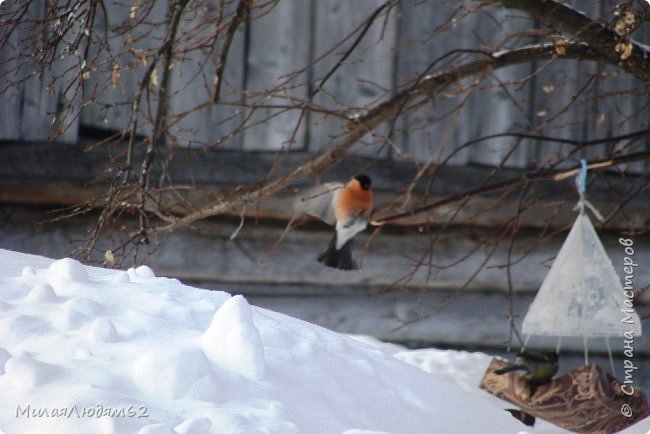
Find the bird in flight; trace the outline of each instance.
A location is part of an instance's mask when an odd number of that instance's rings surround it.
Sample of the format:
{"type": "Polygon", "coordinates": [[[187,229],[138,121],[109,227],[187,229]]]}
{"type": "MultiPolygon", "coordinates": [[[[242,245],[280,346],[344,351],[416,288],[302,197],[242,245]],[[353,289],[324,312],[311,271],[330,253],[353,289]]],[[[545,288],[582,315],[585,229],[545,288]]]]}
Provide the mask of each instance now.
{"type": "Polygon", "coordinates": [[[318,218],[331,225],[335,225],[335,232],[327,249],[319,255],[318,261],[329,267],[345,270],[354,270],[358,267],[352,256],[352,242],[354,237],[366,228],[372,211],[373,203],[373,196],[370,190],[372,182],[368,175],[360,174],[351,179],[347,184],[336,182],[327,183],[307,189],[299,194],[294,203],[296,211],[302,214],[308,214],[318,218]]]}

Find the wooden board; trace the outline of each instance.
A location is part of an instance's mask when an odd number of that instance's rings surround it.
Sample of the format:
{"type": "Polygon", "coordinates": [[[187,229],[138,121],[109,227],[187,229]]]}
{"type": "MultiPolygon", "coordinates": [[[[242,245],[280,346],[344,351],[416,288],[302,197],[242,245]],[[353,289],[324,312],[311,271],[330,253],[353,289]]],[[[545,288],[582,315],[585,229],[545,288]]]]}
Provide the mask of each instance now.
{"type": "MultiPolygon", "coordinates": [[[[415,112],[401,117],[396,141],[406,156],[411,155],[422,161],[443,162],[453,153],[448,165],[462,165],[473,163],[491,165],[500,165],[506,156],[505,167],[526,167],[532,144],[524,142],[511,151],[516,142],[511,139],[490,140],[468,148],[462,148],[466,142],[490,134],[527,129],[529,84],[517,85],[516,81],[530,74],[530,65],[522,65],[495,71],[490,75],[468,79],[455,84],[432,96],[431,102],[415,112]],[[517,106],[509,95],[520,100],[523,105],[517,106]]],[[[481,58],[480,54],[461,52],[472,48],[479,48],[488,52],[511,47],[513,42],[502,45],[506,35],[517,32],[530,24],[527,20],[511,20],[511,14],[500,8],[488,8],[468,14],[471,4],[440,5],[435,8],[418,1],[404,2],[401,23],[398,85],[425,75],[431,75],[462,63],[481,58]],[[444,57],[454,50],[460,50],[455,55],[444,57]]]]}
{"type": "MultiPolygon", "coordinates": [[[[343,58],[360,36],[366,21],[385,2],[378,0],[352,2],[345,0],[333,0],[325,2],[315,2],[315,19],[312,34],[314,50],[314,64],[312,73],[314,80],[313,90],[318,89],[325,78],[333,69],[337,68],[313,99],[318,106],[331,111],[348,110],[344,113],[349,119],[364,113],[370,107],[389,98],[393,90],[397,11],[393,9],[390,14],[379,17],[369,28],[352,53],[345,60],[343,58]],[[321,60],[320,58],[331,50],[332,54],[321,60]]],[[[310,116],[310,150],[317,152],[332,145],[345,131],[346,120],[313,112],[310,116]]],[[[389,149],[385,144],[389,129],[387,125],[383,125],[369,134],[365,135],[353,149],[353,154],[382,158],[389,154],[389,149]]]]}
{"type": "MultiPolygon", "coordinates": [[[[647,96],[643,93],[644,84],[616,67],[598,62],[581,62],[571,65],[572,60],[564,61],[561,57],[540,66],[540,71],[534,78],[535,105],[532,111],[537,117],[535,124],[541,134],[556,137],[570,136],[575,140],[589,141],[614,136],[622,135],[647,128],[650,121],[650,110],[647,105],[647,96]],[[602,98],[596,98],[596,94],[603,94],[602,98]]],[[[537,153],[540,161],[547,159],[560,162],[571,154],[572,161],[582,158],[594,159],[604,157],[614,149],[623,149],[627,152],[640,152],[646,150],[649,142],[647,137],[632,141],[621,141],[613,146],[604,144],[590,146],[577,153],[575,147],[556,143],[537,143],[537,153]]],[[[572,2],[573,7],[603,22],[616,22],[614,12],[618,4],[611,1],[594,2],[586,0],[572,2]]],[[[650,25],[645,24],[631,36],[641,42],[648,40],[650,25]]],[[[626,165],[624,169],[630,173],[643,173],[644,162],[626,165]]]]}
{"type": "MultiPolygon", "coordinates": [[[[89,64],[96,65],[84,82],[84,108],[81,115],[81,125],[113,131],[120,131],[128,128],[131,116],[133,98],[139,89],[147,68],[152,60],[152,55],[159,47],[166,33],[167,2],[141,3],[133,16],[132,5],[116,0],[105,1],[108,17],[99,11],[93,27],[93,32],[99,37],[108,36],[108,46],[93,45],[89,51],[89,64]],[[124,31],[124,28],[132,25],[137,18],[144,21],[131,31],[124,31]]],[[[156,70],[156,79],[143,89],[143,95],[141,105],[138,111],[138,134],[151,134],[153,120],[155,116],[157,104],[156,94],[163,73],[159,64],[156,70]]]]}
{"type": "MultiPolygon", "coordinates": [[[[305,99],[343,56],[358,35],[342,41],[384,3],[378,0],[360,2],[283,0],[253,8],[252,23],[239,27],[232,46],[219,106],[208,105],[174,123],[171,132],[180,147],[218,145],[223,148],[262,151],[288,149],[318,152],[333,144],[344,133],[343,120],[313,112],[301,119],[299,106],[287,112],[272,105],[296,105],[292,98],[305,99]],[[256,110],[244,134],[229,136],[249,114],[238,107],[246,93],[247,101],[269,106],[256,110]],[[274,96],[263,93],[280,85],[274,96]],[[319,59],[331,49],[329,58],[319,59]]],[[[612,67],[593,62],[563,61],[505,68],[484,79],[471,97],[464,101],[471,79],[450,87],[421,109],[402,117],[393,125],[382,125],[353,147],[352,154],[384,159],[437,163],[468,141],[491,133],[521,131],[586,141],[645,128],[650,121],[646,95],[638,81],[612,67]],[[439,120],[461,102],[465,106],[458,116],[439,120]],[[577,107],[569,112],[562,111],[578,95],[577,107]],[[498,83],[505,83],[516,104],[499,88],[498,83]],[[596,90],[609,94],[605,100],[593,99],[596,90]],[[636,95],[616,95],[628,89],[638,89],[636,95]],[[530,82],[521,86],[516,81],[531,74],[530,82]],[[579,95],[590,79],[593,86],[579,95]],[[388,138],[396,147],[387,146],[388,138]]],[[[77,78],[83,62],[79,53],[58,53],[51,68],[34,74],[36,66],[23,54],[33,51],[30,26],[21,24],[0,52],[3,68],[14,83],[1,97],[4,107],[13,107],[0,118],[0,140],[44,141],[60,127],[67,127],[58,143],[77,143],[80,127],[118,131],[128,127],[133,97],[152,58],[146,50],[156,50],[166,31],[167,7],[165,2],[127,4],[113,0],[104,3],[107,13],[98,7],[90,38],[108,37],[108,44],[99,49],[97,43],[89,48],[82,102],[77,78]],[[124,29],[142,17],[143,23],[134,31],[124,33],[124,29]]],[[[506,35],[536,26],[520,13],[489,6],[468,14],[476,2],[445,4],[408,0],[398,5],[369,28],[360,43],[312,101],[329,111],[352,107],[345,115],[352,116],[383,100],[426,71],[433,61],[454,49],[494,49],[512,47],[536,41],[530,37],[503,41],[506,35]]],[[[176,49],[181,55],[173,65],[170,116],[182,114],[209,100],[221,41],[201,49],[191,43],[206,37],[217,23],[220,2],[191,4],[183,19],[181,31],[204,24],[191,38],[183,37],[176,49]]],[[[592,146],[577,154],[571,146],[551,142],[523,141],[505,163],[505,167],[536,167],[546,162],[601,157],[612,150],[612,144],[592,146]]],[[[458,152],[448,164],[498,166],[517,141],[503,138],[481,143],[458,152]]],[[[154,83],[146,90],[139,116],[139,134],[151,133],[150,121],[156,109],[156,87],[154,83]]],[[[614,1],[575,0],[572,5],[593,17],[611,18],[614,1]]],[[[632,153],[649,148],[648,136],[629,143],[624,141],[616,146],[632,153]]],[[[43,0],[29,4],[28,18],[43,18],[47,6],[43,0]]],[[[642,42],[647,40],[650,24],[645,22],[632,36],[642,42]]],[[[644,173],[650,162],[627,165],[629,173],[644,173]]],[[[82,32],[82,22],[78,19],[68,35],[82,32]]],[[[465,53],[452,62],[462,62],[480,55],[465,53]]],[[[229,19],[236,2],[229,2],[223,19],[229,19]]],[[[450,66],[443,62],[431,72],[450,66]]]]}
{"type": "MultiPolygon", "coordinates": [[[[48,144],[19,144],[5,143],[0,148],[0,196],[7,202],[73,205],[101,195],[107,186],[95,178],[107,170],[108,162],[102,150],[86,153],[83,146],[56,147],[48,144]]],[[[517,189],[502,197],[503,191],[475,197],[466,203],[459,201],[395,222],[401,226],[443,225],[453,216],[455,225],[482,226],[501,228],[519,214],[518,225],[524,227],[568,228],[575,218],[574,206],[578,198],[572,178],[559,182],[543,181],[528,187],[528,197],[521,212],[520,194],[517,189]]],[[[505,169],[494,175],[490,167],[441,167],[432,185],[426,177],[416,185],[408,202],[404,203],[402,191],[416,173],[412,164],[361,158],[349,158],[326,174],[320,181],[345,180],[362,168],[372,177],[376,197],[375,220],[453,195],[460,195],[484,183],[497,183],[522,176],[523,172],[512,169],[505,169]],[[404,206],[388,209],[384,206],[397,201],[404,206]]],[[[254,184],[273,168],[277,177],[296,167],[308,157],[303,153],[290,153],[280,164],[271,153],[209,152],[177,149],[167,170],[176,187],[189,186],[192,190],[181,190],[163,199],[171,211],[181,214],[187,212],[187,205],[179,209],[179,204],[186,201],[196,207],[212,203],[216,194],[240,185],[254,184]]],[[[629,197],[644,183],[644,178],[600,173],[590,185],[589,199],[606,217],[625,204],[625,213],[617,213],[605,226],[611,230],[643,229],[647,227],[647,217],[650,206],[648,195],[638,194],[629,202],[629,197]]],[[[289,219],[292,215],[291,195],[294,188],[301,188],[314,183],[312,177],[304,177],[277,195],[264,199],[247,210],[247,214],[256,218],[289,219]]],[[[142,149],[134,154],[134,165],[139,166],[142,156],[142,149]]],[[[157,166],[152,174],[156,179],[161,176],[157,166]]],[[[239,215],[242,210],[232,210],[230,214],[239,215]]]]}
{"type": "MultiPolygon", "coordinates": [[[[307,95],[307,71],[298,72],[309,64],[310,2],[299,0],[285,0],[277,3],[272,9],[255,10],[250,27],[250,39],[248,45],[246,74],[246,104],[294,106],[296,102],[292,98],[304,99],[307,95]]],[[[250,127],[244,131],[243,148],[247,150],[261,150],[300,149],[304,147],[305,127],[305,119],[301,119],[300,110],[288,110],[281,108],[260,108],[253,111],[247,110],[245,115],[249,121],[250,127]]]]}
{"type": "Polygon", "coordinates": [[[0,63],[3,76],[2,88],[9,83],[8,91],[0,96],[0,100],[4,108],[0,123],[0,140],[12,140],[39,141],[55,139],[60,143],[73,143],[77,141],[79,125],[78,116],[81,104],[80,68],[83,61],[81,54],[85,45],[81,44],[77,52],[67,52],[68,47],[81,31],[81,22],[72,18],[72,25],[64,23],[60,20],[44,28],[34,26],[31,22],[43,19],[48,6],[42,2],[32,2],[15,8],[8,4],[3,7],[12,9],[27,8],[22,22],[17,25],[0,52],[0,63]],[[57,25],[66,26],[66,31],[55,52],[45,53],[53,58],[51,65],[40,65],[38,61],[31,61],[24,53],[37,53],[42,42],[39,38],[39,34],[43,33],[43,37],[52,37],[56,32],[63,32],[57,25]]]}
{"type": "Polygon", "coordinates": [[[241,104],[243,100],[243,93],[245,77],[245,45],[246,25],[242,24],[238,27],[229,50],[222,82],[219,101],[217,105],[211,103],[215,87],[215,76],[222,48],[224,30],[219,37],[213,38],[218,23],[225,29],[235,15],[236,3],[223,6],[221,1],[213,0],[201,4],[191,2],[191,9],[187,10],[181,25],[181,33],[191,31],[192,37],[178,46],[176,50],[182,54],[174,64],[172,73],[170,119],[182,118],[172,126],[171,133],[177,146],[182,147],[220,149],[241,149],[243,136],[240,134],[232,135],[241,125],[244,119],[243,108],[228,104],[241,104]]]}
{"type": "MultiPolygon", "coordinates": [[[[416,0],[410,0],[402,3],[399,25],[399,56],[397,60],[397,86],[402,87],[424,75],[435,73],[442,67],[443,63],[432,64],[448,51],[446,40],[451,39],[457,47],[464,42],[465,33],[458,27],[454,27],[452,21],[458,12],[454,5],[449,6],[443,5],[437,8],[427,7],[427,4],[416,0]]],[[[463,165],[468,162],[469,149],[456,150],[460,143],[458,120],[452,116],[441,120],[446,114],[452,113],[460,100],[449,92],[436,95],[431,103],[412,113],[401,115],[397,122],[394,140],[400,151],[392,152],[395,159],[414,158],[420,161],[427,161],[432,158],[437,163],[445,160],[451,153],[456,153],[449,161],[449,165],[463,165]]],[[[472,21],[469,17],[464,21],[472,21]]]]}
{"type": "MultiPolygon", "coordinates": [[[[459,144],[484,136],[506,132],[528,132],[530,120],[529,99],[531,83],[525,80],[530,76],[532,68],[531,64],[522,64],[493,71],[480,85],[467,102],[467,106],[460,121],[461,127],[465,132],[459,144]]],[[[514,19],[511,11],[499,7],[482,11],[478,16],[474,32],[475,36],[473,46],[485,47],[496,52],[522,46],[531,43],[530,38],[521,37],[511,38],[532,27],[533,22],[529,19],[514,19]]],[[[513,138],[498,138],[475,145],[470,150],[469,161],[473,163],[497,166],[524,168],[528,167],[534,144],[530,141],[513,138]]]]}

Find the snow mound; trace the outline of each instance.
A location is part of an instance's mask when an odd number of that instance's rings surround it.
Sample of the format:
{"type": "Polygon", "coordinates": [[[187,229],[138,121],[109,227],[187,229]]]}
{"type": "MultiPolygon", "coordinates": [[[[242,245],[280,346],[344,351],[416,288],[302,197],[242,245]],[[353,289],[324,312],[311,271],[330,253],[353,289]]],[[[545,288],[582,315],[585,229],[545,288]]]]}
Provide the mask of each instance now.
{"type": "Polygon", "coordinates": [[[127,271],[127,276],[134,280],[141,279],[146,279],[155,277],[155,274],[151,268],[145,265],[143,265],[136,268],[129,268],[127,271]]]}
{"type": "Polygon", "coordinates": [[[7,360],[4,367],[6,376],[13,382],[15,386],[21,389],[32,389],[43,384],[54,377],[56,369],[55,367],[24,356],[12,357],[7,360]]]}
{"type": "Polygon", "coordinates": [[[65,258],[53,262],[48,269],[48,273],[55,277],[72,281],[84,282],[88,280],[88,276],[85,267],[80,262],[70,258],[65,258]]]}
{"type": "Polygon", "coordinates": [[[58,299],[51,285],[44,283],[45,284],[40,284],[34,287],[25,298],[25,301],[30,302],[54,302],[58,299]]]}
{"type": "Polygon", "coordinates": [[[176,434],[176,431],[169,427],[163,423],[156,424],[148,425],[138,431],[137,434],[176,434]]]}
{"type": "Polygon", "coordinates": [[[29,266],[24,266],[21,272],[21,276],[27,278],[32,277],[36,275],[36,273],[33,267],[29,266]]]}
{"type": "Polygon", "coordinates": [[[11,354],[5,349],[4,348],[0,348],[0,375],[4,374],[5,372],[5,365],[7,361],[11,358],[11,354]]]}
{"type": "Polygon", "coordinates": [[[62,308],[65,310],[77,312],[87,316],[92,317],[98,315],[102,313],[102,306],[98,303],[90,299],[85,298],[81,297],[72,297],[63,303],[62,308]]]}
{"type": "Polygon", "coordinates": [[[259,380],[264,377],[265,367],[264,348],[260,334],[254,323],[251,307],[243,296],[238,295],[229,299],[217,310],[208,328],[201,338],[202,347],[209,359],[222,367],[252,380],[259,380]]]}
{"type": "Polygon", "coordinates": [[[177,434],[190,434],[209,433],[212,423],[209,418],[201,417],[196,417],[198,418],[189,419],[174,427],[174,432],[177,434]]]}
{"type": "Polygon", "coordinates": [[[79,328],[84,323],[90,321],[90,318],[86,315],[75,310],[71,309],[67,309],[63,308],[57,313],[53,315],[51,321],[53,326],[58,329],[62,331],[73,331],[79,328]]]}
{"type": "MultiPolygon", "coordinates": [[[[159,347],[150,350],[136,360],[134,366],[133,379],[142,391],[152,396],[170,400],[182,398],[194,383],[211,374],[210,363],[199,349],[187,349],[183,350],[167,347],[159,347]],[[166,381],[161,381],[162,377],[166,381]]],[[[217,385],[213,383],[214,388],[217,385]]]]}
{"type": "Polygon", "coordinates": [[[113,323],[109,319],[105,318],[98,318],[94,320],[88,335],[91,341],[100,342],[114,342],[119,340],[119,335],[113,323]]]}

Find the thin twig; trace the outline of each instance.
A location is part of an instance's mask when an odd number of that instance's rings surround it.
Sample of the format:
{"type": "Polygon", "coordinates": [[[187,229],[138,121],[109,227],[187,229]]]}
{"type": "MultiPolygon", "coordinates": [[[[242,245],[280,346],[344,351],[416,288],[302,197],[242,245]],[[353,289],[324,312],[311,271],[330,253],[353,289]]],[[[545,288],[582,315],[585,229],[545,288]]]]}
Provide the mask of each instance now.
{"type": "Polygon", "coordinates": [[[224,79],[224,73],[231,45],[238,27],[249,19],[250,11],[252,0],[240,0],[237,7],[235,14],[229,24],[222,44],[214,79],[214,89],[212,97],[212,103],[215,104],[219,103],[222,83],[224,79]]]}
{"type": "MultiPolygon", "coordinates": [[[[557,171],[541,170],[526,174],[504,181],[485,186],[445,198],[409,211],[396,214],[373,221],[371,224],[376,225],[382,225],[392,221],[408,218],[418,214],[422,213],[476,196],[497,191],[508,188],[548,179],[559,181],[578,173],[581,167],[578,165],[573,168],[566,170],[557,171]]],[[[602,170],[614,166],[639,161],[650,160],[650,152],[639,152],[594,162],[588,164],[589,170],[594,171],[602,170]]]]}
{"type": "MultiPolygon", "coordinates": [[[[175,224],[166,224],[151,229],[156,232],[169,232],[179,227],[188,226],[199,220],[240,208],[248,198],[253,202],[277,192],[304,176],[317,173],[343,158],[347,150],[371,130],[401,113],[404,104],[410,103],[410,109],[414,109],[425,103],[430,94],[440,92],[450,84],[471,76],[483,73],[487,70],[496,69],[529,62],[534,58],[547,58],[556,56],[555,48],[546,44],[534,46],[502,52],[495,55],[485,55],[482,59],[468,62],[450,70],[430,75],[423,78],[414,85],[396,94],[389,100],[379,104],[363,115],[348,124],[348,131],[338,142],[322,154],[311,158],[280,178],[263,185],[259,185],[254,191],[248,191],[233,195],[227,199],[193,212],[181,218],[175,224]]],[[[566,46],[566,57],[594,59],[600,56],[587,46],[577,44],[566,46]]]]}

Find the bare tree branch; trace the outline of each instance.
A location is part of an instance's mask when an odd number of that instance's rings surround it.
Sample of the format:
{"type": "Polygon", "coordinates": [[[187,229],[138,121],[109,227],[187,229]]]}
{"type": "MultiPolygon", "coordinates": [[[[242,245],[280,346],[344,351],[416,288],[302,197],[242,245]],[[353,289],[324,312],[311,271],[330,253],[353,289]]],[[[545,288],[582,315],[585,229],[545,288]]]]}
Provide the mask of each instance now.
{"type": "MultiPolygon", "coordinates": [[[[227,199],[179,218],[172,224],[167,224],[153,228],[157,232],[168,232],[180,227],[187,226],[199,220],[241,208],[262,198],[278,192],[300,178],[309,174],[316,174],[344,157],[346,151],[366,134],[384,122],[394,118],[407,104],[410,111],[425,103],[431,95],[442,91],[451,83],[496,69],[531,61],[531,59],[545,59],[558,57],[554,44],[543,44],[519,49],[508,50],[497,53],[484,53],[483,59],[472,61],[446,71],[436,73],[426,76],[410,87],[398,93],[391,99],[376,106],[363,115],[348,122],[348,132],[341,140],[321,155],[308,160],[292,171],[280,178],[260,187],[232,195],[227,199]]],[[[584,59],[600,59],[600,54],[584,44],[572,44],[566,46],[563,58],[584,59]]]]}
{"type": "MultiPolygon", "coordinates": [[[[38,110],[52,119],[53,133],[61,135],[62,117],[74,128],[81,126],[93,130],[99,141],[86,149],[108,154],[92,180],[109,184],[97,199],[75,209],[74,213],[101,209],[96,226],[88,234],[88,259],[101,236],[124,231],[126,240],[118,249],[134,248],[157,232],[166,233],[211,216],[250,210],[263,198],[280,192],[305,176],[317,178],[357,152],[379,155],[389,148],[393,162],[414,166],[389,208],[398,213],[374,222],[381,224],[421,213],[454,202],[455,211],[442,227],[461,223],[469,198],[498,190],[501,198],[489,202],[512,201],[512,192],[543,179],[559,180],[573,175],[574,170],[558,171],[562,161],[575,161],[578,155],[590,158],[592,170],[602,170],[613,165],[649,159],[646,151],[650,131],[647,119],[648,47],[629,38],[644,19],[627,1],[610,17],[590,18],[558,0],[503,0],[439,5],[444,13],[439,20],[429,18],[438,12],[424,2],[385,1],[349,10],[363,13],[341,27],[341,35],[324,34],[314,10],[300,9],[301,18],[309,17],[310,26],[300,27],[299,43],[294,46],[292,32],[272,32],[282,49],[272,61],[256,62],[260,57],[254,46],[237,46],[236,35],[243,24],[252,30],[266,19],[274,20],[280,0],[223,0],[205,3],[175,0],[155,8],[155,2],[128,4],[75,0],[13,7],[4,17],[0,48],[8,50],[0,56],[1,96],[33,92],[35,80],[43,80],[51,96],[38,110]],[[237,179],[232,189],[229,179],[214,190],[197,188],[203,182],[221,182],[196,161],[223,144],[241,151],[278,149],[289,144],[274,155],[270,166],[237,179]],[[428,184],[423,194],[430,193],[441,167],[468,162],[490,165],[489,175],[479,183],[465,186],[467,192],[402,213],[416,186],[428,184]],[[508,165],[540,168],[520,177],[498,183],[508,165]],[[377,73],[368,61],[378,52],[391,63],[391,74],[377,73]],[[504,8],[518,9],[543,25],[533,28],[504,8]],[[303,137],[306,154],[284,152],[303,137]],[[477,107],[497,101],[496,113],[472,112],[477,107]],[[465,128],[464,122],[474,115],[484,118],[475,127],[465,128]],[[244,60],[240,65],[233,65],[230,58],[241,47],[244,60]],[[224,79],[226,68],[240,74],[241,82],[224,79]],[[460,30],[471,36],[447,47],[460,30]],[[176,148],[190,146],[181,163],[176,148]],[[108,16],[115,8],[124,18],[117,21],[108,16]],[[346,74],[357,67],[361,72],[350,81],[346,74]],[[224,102],[223,85],[235,96],[224,102]],[[566,59],[577,70],[563,71],[566,59]],[[154,173],[161,175],[158,184],[150,181],[154,173]]],[[[415,260],[435,269],[432,259],[437,236],[428,238],[429,252],[415,260]]],[[[22,140],[21,123],[11,120],[17,126],[7,140],[22,140]]],[[[620,203],[620,208],[642,191],[641,187],[620,203]]],[[[527,203],[512,211],[518,217],[527,203]]],[[[209,157],[220,159],[225,154],[213,153],[209,157]]],[[[261,44],[265,51],[275,44],[261,44]]]]}
{"type": "MultiPolygon", "coordinates": [[[[237,209],[262,198],[278,192],[303,176],[319,172],[344,156],[345,151],[353,145],[366,134],[381,124],[395,117],[407,103],[411,109],[426,102],[426,98],[444,89],[449,85],[460,80],[495,69],[527,62],[534,58],[545,59],[556,57],[555,47],[551,44],[545,44],[525,48],[505,51],[493,54],[485,53],[485,58],[467,63],[447,71],[426,76],[411,87],[398,93],[388,101],[380,104],[363,115],[348,122],[348,132],[341,140],[325,152],[306,161],[300,166],[278,179],[257,188],[236,194],[211,206],[198,210],[180,218],[174,224],[167,224],[153,228],[157,232],[168,232],[180,227],[189,225],[199,220],[237,209]]],[[[598,53],[583,44],[574,44],[566,47],[566,58],[592,59],[600,57],[598,53]]]]}
{"type": "Polygon", "coordinates": [[[521,139],[527,139],[540,140],[551,143],[561,143],[581,147],[597,146],[598,145],[616,143],[626,140],[650,136],[650,128],[640,130],[618,136],[608,137],[585,141],[565,138],[534,134],[522,133],[501,133],[484,136],[476,139],[471,140],[465,143],[464,146],[470,146],[485,141],[493,139],[511,137],[521,139]]]}
{"type": "MultiPolygon", "coordinates": [[[[164,56],[162,78],[159,89],[158,96],[158,105],[153,127],[153,135],[148,138],[148,145],[142,165],[140,177],[139,196],[139,217],[140,227],[139,229],[140,241],[148,241],[147,229],[148,227],[148,221],[145,210],[146,200],[149,193],[149,185],[150,173],[156,150],[164,136],[165,125],[167,114],[167,110],[169,103],[169,82],[171,74],[171,70],[170,66],[173,62],[174,54],[173,50],[176,37],[183,12],[189,0],[180,0],[173,3],[169,19],[169,29],[168,36],[159,53],[164,56]]],[[[133,136],[136,132],[132,130],[131,135],[133,136]]]]}
{"type": "MultiPolygon", "coordinates": [[[[472,197],[505,189],[529,184],[531,183],[549,179],[559,181],[567,178],[576,174],[580,171],[581,166],[577,166],[566,170],[539,170],[531,173],[527,173],[521,176],[468,191],[457,195],[451,196],[406,212],[392,215],[372,222],[373,225],[382,225],[389,222],[406,218],[457,202],[465,200],[472,197]]],[[[639,152],[603,160],[593,161],[588,163],[588,169],[591,171],[597,171],[606,169],[617,165],[640,161],[650,160],[650,152],[639,152]]]]}
{"type": "Polygon", "coordinates": [[[226,64],[231,45],[238,27],[249,19],[250,11],[252,0],[240,0],[237,7],[235,14],[229,24],[223,41],[214,79],[214,90],[212,98],[212,103],[216,104],[219,102],[222,83],[226,64]]]}
{"type": "Polygon", "coordinates": [[[578,40],[587,43],[603,57],[607,62],[620,67],[644,82],[650,82],[650,63],[648,59],[650,53],[647,47],[629,38],[624,34],[620,34],[601,23],[592,19],[563,3],[552,0],[502,0],[501,3],[508,8],[521,10],[543,24],[560,32],[569,34],[578,40]],[[618,44],[629,44],[631,51],[628,55],[624,55],[618,44]]]}

